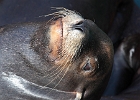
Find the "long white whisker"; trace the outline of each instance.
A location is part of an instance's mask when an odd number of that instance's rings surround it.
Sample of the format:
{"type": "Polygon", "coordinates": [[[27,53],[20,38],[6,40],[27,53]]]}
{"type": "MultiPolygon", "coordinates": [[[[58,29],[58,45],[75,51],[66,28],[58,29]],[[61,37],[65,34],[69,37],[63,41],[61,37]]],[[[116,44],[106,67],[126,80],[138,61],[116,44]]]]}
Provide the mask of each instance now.
{"type": "MultiPolygon", "coordinates": [[[[57,84],[56,83],[55,87],[52,88],[55,89],[59,84],[65,76],[68,71],[69,67],[68,65],[67,68],[65,72],[64,73],[64,74],[57,84]]],[[[51,93],[52,89],[51,91],[48,93],[51,93]]]]}
{"type": "Polygon", "coordinates": [[[50,82],[44,86],[42,87],[45,87],[49,85],[51,83],[58,77],[63,70],[64,68],[65,70],[65,67],[68,63],[70,61],[67,61],[62,68],[56,77],[50,82]]]}

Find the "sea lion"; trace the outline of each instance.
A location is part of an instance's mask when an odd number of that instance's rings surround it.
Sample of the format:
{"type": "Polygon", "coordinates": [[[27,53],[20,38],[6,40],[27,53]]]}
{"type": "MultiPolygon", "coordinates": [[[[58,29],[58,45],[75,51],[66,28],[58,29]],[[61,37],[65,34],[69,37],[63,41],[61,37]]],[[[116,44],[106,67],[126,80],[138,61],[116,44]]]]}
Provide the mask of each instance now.
{"type": "MultiPolygon", "coordinates": [[[[128,49],[130,45],[132,47],[134,46],[129,44],[132,42],[132,43],[134,42],[135,44],[137,40],[137,44],[139,43],[138,40],[137,36],[139,37],[139,35],[135,35],[136,34],[140,34],[140,20],[139,22],[140,14],[140,8],[138,8],[135,4],[133,8],[133,14],[132,12],[131,18],[128,23],[125,29],[121,38],[123,39],[122,41],[120,41],[121,44],[120,45],[117,49],[114,57],[114,62],[112,74],[107,88],[104,94],[110,96],[117,95],[119,94],[124,90],[128,88],[129,88],[129,87],[132,82],[133,75],[136,74],[133,71],[133,69],[129,69],[129,66],[131,65],[127,64],[126,63],[126,59],[128,60],[129,56],[129,53],[126,53],[130,50],[126,51],[122,49],[119,48],[122,46],[124,46],[122,44],[128,45],[127,46],[128,49]],[[129,43],[126,42],[126,40],[128,40],[129,40],[129,43]],[[125,56],[122,54],[124,51],[125,55],[125,56]],[[126,39],[127,38],[131,38],[133,39],[126,39]],[[125,40],[125,42],[124,40],[124,38],[125,40]],[[124,65],[125,64],[127,65],[124,65]]],[[[131,61],[132,60],[128,61],[128,63],[131,61]]],[[[139,58],[136,59],[139,60],[139,58]]]]}
{"type": "Polygon", "coordinates": [[[50,21],[46,21],[42,23],[30,23],[10,25],[1,27],[0,32],[0,85],[0,99],[3,100],[20,100],[18,99],[25,100],[23,99],[30,100],[67,100],[71,99],[80,100],[92,100],[94,99],[99,100],[106,86],[111,72],[113,60],[113,46],[111,41],[108,37],[102,30],[97,27],[95,23],[90,20],[85,19],[75,12],[64,8],[57,8],[58,12],[53,13],[54,17],[50,21]]]}
{"type": "Polygon", "coordinates": [[[131,35],[127,37],[123,40],[121,44],[117,50],[114,56],[114,63],[113,70],[107,90],[106,97],[103,97],[101,100],[135,100],[139,100],[140,98],[140,34],[134,34],[136,35],[131,35]],[[110,96],[111,94],[113,96],[110,96]],[[108,94],[109,96],[107,96],[108,94]],[[116,79],[113,79],[114,78],[116,79]],[[111,84],[112,83],[114,84],[111,84]]]}

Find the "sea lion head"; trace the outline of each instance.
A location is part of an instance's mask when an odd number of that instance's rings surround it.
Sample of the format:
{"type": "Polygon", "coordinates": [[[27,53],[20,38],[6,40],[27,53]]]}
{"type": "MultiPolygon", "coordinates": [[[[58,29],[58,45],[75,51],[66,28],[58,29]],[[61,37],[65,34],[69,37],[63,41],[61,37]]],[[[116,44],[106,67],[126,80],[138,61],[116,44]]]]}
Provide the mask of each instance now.
{"type": "MultiPolygon", "coordinates": [[[[51,64],[52,65],[48,65],[49,70],[48,72],[50,75],[53,74],[51,79],[50,80],[48,79],[50,83],[47,86],[64,91],[73,92],[75,92],[78,100],[91,100],[95,99],[98,100],[101,96],[105,88],[109,78],[111,71],[113,59],[113,48],[111,40],[108,37],[102,30],[97,27],[95,23],[90,20],[85,19],[80,15],[76,12],[63,8],[56,8],[61,10],[58,11],[58,12],[51,14],[55,16],[52,18],[54,19],[49,22],[49,28],[47,29],[46,36],[48,40],[48,47],[46,47],[46,52],[49,48],[49,52],[47,52],[47,58],[51,64]]],[[[48,28],[48,24],[47,22],[47,26],[48,28]]],[[[48,78],[48,74],[46,78],[48,78]]]]}

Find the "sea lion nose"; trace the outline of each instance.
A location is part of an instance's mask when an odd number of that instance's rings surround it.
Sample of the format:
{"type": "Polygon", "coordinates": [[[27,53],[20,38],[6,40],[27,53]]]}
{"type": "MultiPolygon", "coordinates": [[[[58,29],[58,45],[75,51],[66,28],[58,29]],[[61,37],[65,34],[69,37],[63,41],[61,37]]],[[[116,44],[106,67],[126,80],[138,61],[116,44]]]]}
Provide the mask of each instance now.
{"type": "Polygon", "coordinates": [[[73,26],[73,28],[81,31],[84,32],[84,23],[85,22],[81,21],[79,22],[73,26]]]}

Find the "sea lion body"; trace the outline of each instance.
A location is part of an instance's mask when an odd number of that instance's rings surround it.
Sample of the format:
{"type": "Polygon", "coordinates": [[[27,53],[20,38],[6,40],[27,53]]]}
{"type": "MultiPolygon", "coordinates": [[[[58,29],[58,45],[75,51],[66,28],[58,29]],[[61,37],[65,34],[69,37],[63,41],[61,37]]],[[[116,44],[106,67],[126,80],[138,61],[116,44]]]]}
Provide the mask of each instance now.
{"type": "MultiPolygon", "coordinates": [[[[139,19],[140,15],[140,8],[138,6],[134,5],[133,10],[133,14],[132,12],[131,18],[128,23],[124,31],[123,32],[122,39],[124,39],[120,41],[121,44],[119,46],[116,51],[114,58],[114,62],[112,74],[107,88],[105,92],[105,95],[111,96],[113,95],[117,95],[119,94],[126,89],[130,87],[131,83],[135,80],[132,80],[134,76],[135,73],[136,75],[136,70],[134,73],[133,69],[134,71],[133,67],[132,70],[129,63],[132,62],[133,58],[132,59],[129,55],[131,54],[127,53],[131,50],[124,50],[124,47],[122,50],[123,45],[125,45],[127,49],[130,48],[135,47],[135,44],[139,45],[139,40],[138,42],[139,35],[135,35],[138,34],[140,34],[140,23],[139,19]],[[128,40],[128,44],[127,42],[128,40]],[[130,39],[131,38],[133,39],[130,39]],[[130,59],[132,60],[129,60],[130,59]]],[[[137,59],[136,63],[138,63],[139,62],[139,58],[134,58],[137,59]]],[[[139,47],[135,48],[138,49],[138,48],[139,47]]]]}
{"type": "Polygon", "coordinates": [[[121,44],[117,50],[115,55],[114,56],[115,63],[114,64],[111,78],[110,79],[109,84],[107,88],[108,91],[106,92],[107,94],[105,95],[114,95],[112,96],[108,96],[104,97],[103,96],[101,100],[116,100],[114,99],[123,100],[139,100],[140,98],[139,94],[140,92],[140,58],[140,34],[134,34],[136,35],[131,35],[127,37],[123,40],[121,44]],[[113,79],[114,78],[116,79],[113,79]],[[112,84],[113,83],[115,84],[112,84]]]}
{"type": "Polygon", "coordinates": [[[105,33],[96,26],[94,22],[83,18],[75,12],[62,8],[58,8],[58,12],[51,14],[55,16],[52,21],[40,23],[36,23],[18,24],[1,27],[0,40],[0,53],[1,57],[0,64],[0,90],[3,92],[0,92],[0,99],[5,100],[9,99],[16,100],[20,99],[35,100],[39,99],[42,100],[67,100],[71,99],[80,100],[92,100],[93,98],[100,99],[100,98],[107,83],[110,75],[113,58],[113,47],[111,41],[105,33]]]}

